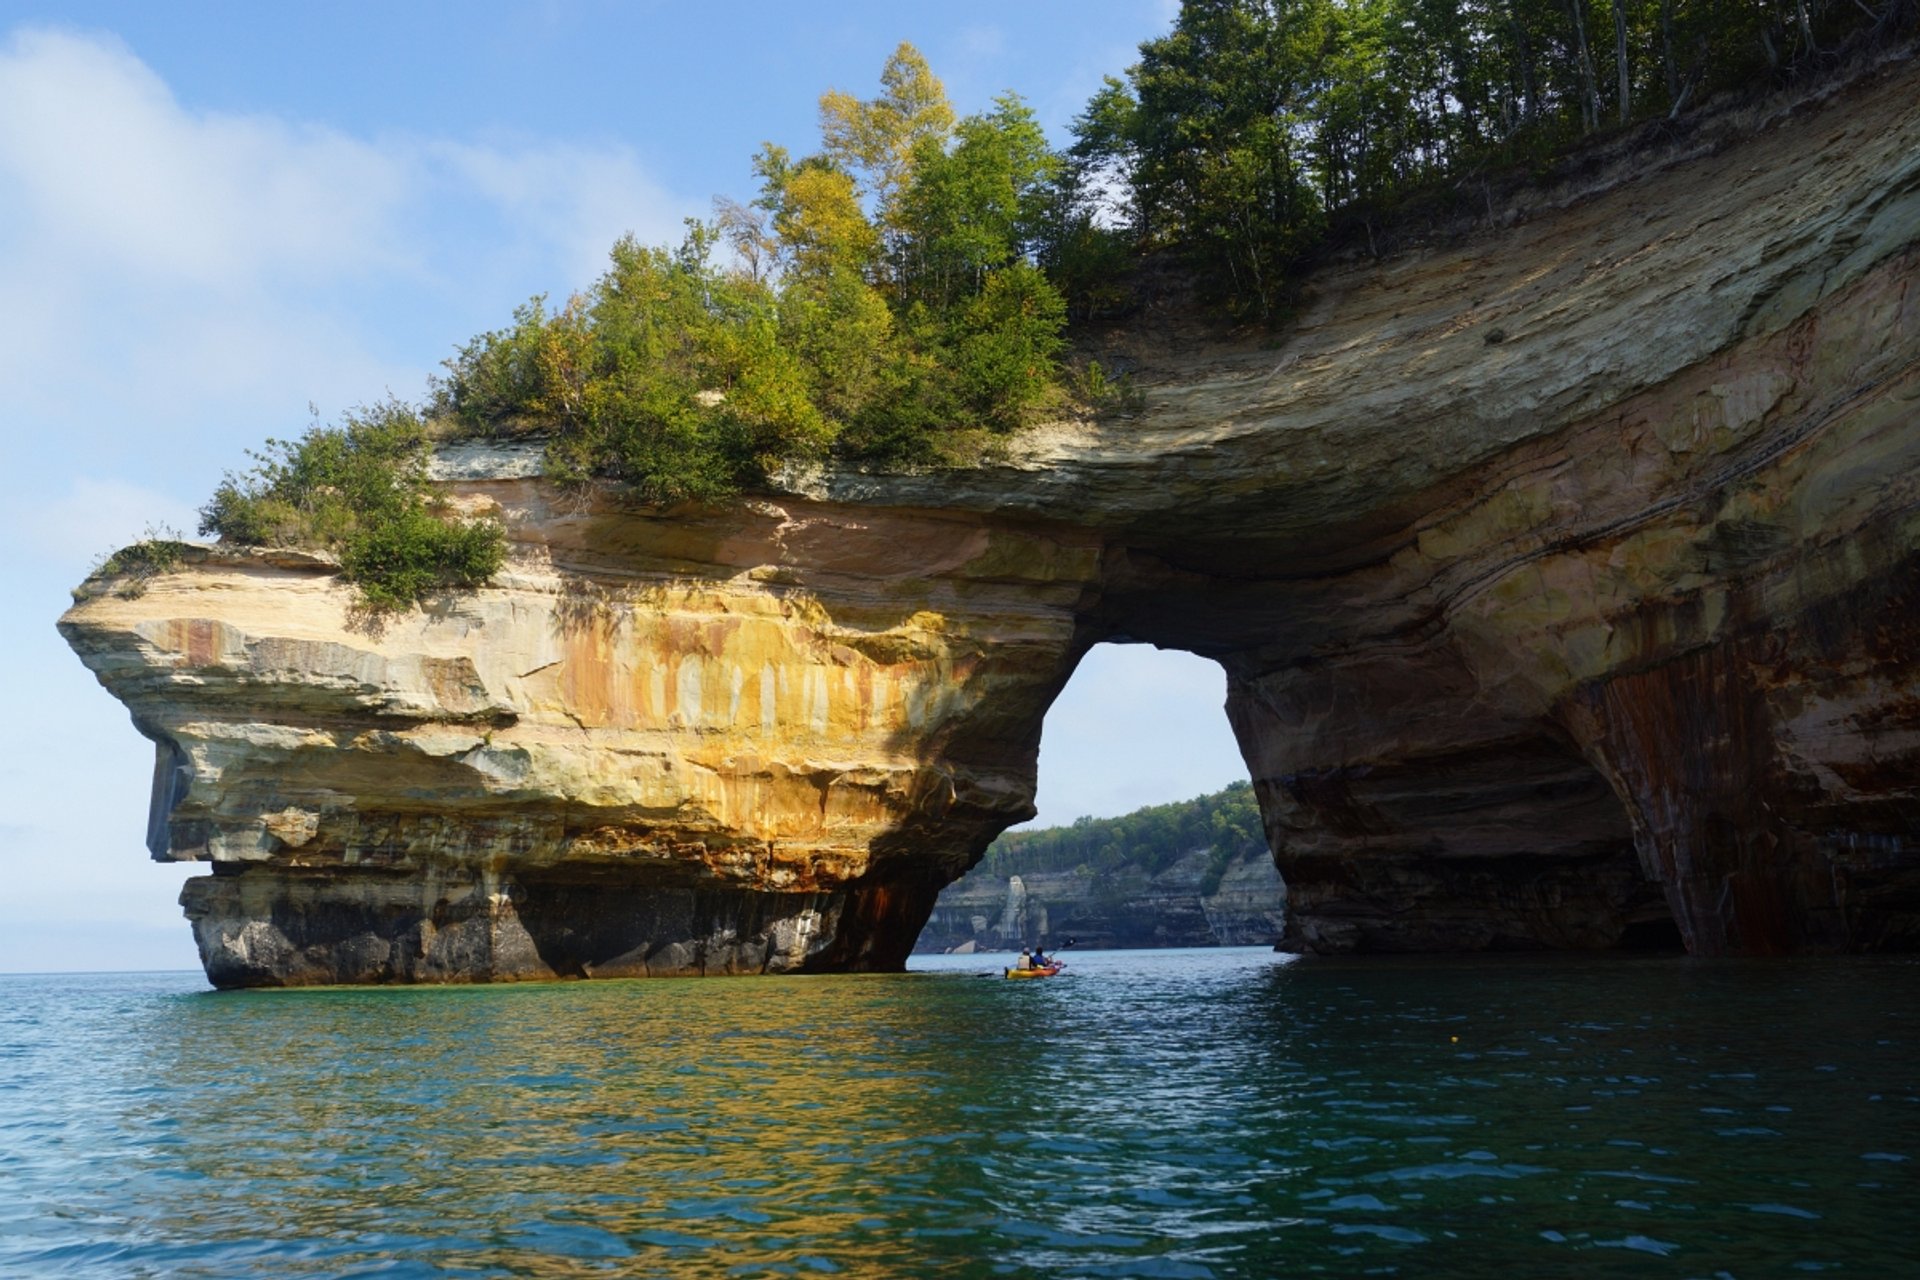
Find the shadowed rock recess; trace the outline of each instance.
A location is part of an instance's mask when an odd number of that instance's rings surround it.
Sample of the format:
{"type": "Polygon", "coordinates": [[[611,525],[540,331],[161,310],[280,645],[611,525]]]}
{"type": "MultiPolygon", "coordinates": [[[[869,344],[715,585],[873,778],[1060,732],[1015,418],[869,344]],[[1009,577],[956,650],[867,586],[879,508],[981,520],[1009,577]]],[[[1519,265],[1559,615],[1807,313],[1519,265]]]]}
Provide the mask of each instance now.
{"type": "Polygon", "coordinates": [[[1913,947],[1920,935],[1920,81],[1907,62],[1637,178],[1532,207],[1503,231],[1315,276],[1299,323],[1271,348],[1117,337],[1146,386],[1138,415],[1034,431],[1001,463],[922,477],[811,473],[776,494],[705,511],[639,509],[610,492],[569,497],[540,479],[537,447],[446,449],[436,466],[457,503],[505,518],[513,557],[495,584],[367,631],[351,624],[348,593],[323,558],[207,550],[131,599],[92,583],[59,625],[77,653],[158,747],[149,844],[155,858],[212,861],[182,898],[216,986],[900,968],[940,891],[1031,806],[1042,716],[1082,654],[1101,640],[1148,642],[1215,658],[1287,892],[1287,940],[1319,952],[1630,946],[1678,940],[1700,955],[1913,947]]]}

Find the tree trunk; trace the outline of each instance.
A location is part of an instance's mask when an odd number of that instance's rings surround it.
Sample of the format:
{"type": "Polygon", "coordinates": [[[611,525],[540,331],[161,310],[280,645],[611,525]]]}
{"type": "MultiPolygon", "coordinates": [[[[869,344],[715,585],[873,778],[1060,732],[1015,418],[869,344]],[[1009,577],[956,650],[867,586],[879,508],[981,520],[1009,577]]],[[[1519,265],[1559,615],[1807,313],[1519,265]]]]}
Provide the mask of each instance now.
{"type": "Polygon", "coordinates": [[[1521,21],[1517,12],[1510,9],[1521,73],[1522,119],[1531,124],[1537,113],[1537,89],[1533,55],[1525,24],[1521,21]]]}
{"type": "Polygon", "coordinates": [[[1672,22],[1673,16],[1673,0],[1661,0],[1660,12],[1665,82],[1670,105],[1677,103],[1680,92],[1679,76],[1674,57],[1672,22]]]}
{"type": "Polygon", "coordinates": [[[1617,78],[1618,120],[1623,125],[1629,122],[1631,110],[1630,79],[1627,52],[1627,25],[1625,9],[1626,0],[1613,0],[1617,78]]]}
{"type": "Polygon", "coordinates": [[[1598,126],[1599,108],[1595,73],[1584,23],[1584,0],[1567,0],[1567,6],[1572,18],[1576,42],[1576,53],[1582,88],[1581,105],[1583,132],[1590,132],[1598,126]]]}
{"type": "Polygon", "coordinates": [[[1455,98],[1460,108],[1464,148],[1470,152],[1478,149],[1481,139],[1479,115],[1469,79],[1471,59],[1464,48],[1458,44],[1450,51],[1450,58],[1455,98]]]}

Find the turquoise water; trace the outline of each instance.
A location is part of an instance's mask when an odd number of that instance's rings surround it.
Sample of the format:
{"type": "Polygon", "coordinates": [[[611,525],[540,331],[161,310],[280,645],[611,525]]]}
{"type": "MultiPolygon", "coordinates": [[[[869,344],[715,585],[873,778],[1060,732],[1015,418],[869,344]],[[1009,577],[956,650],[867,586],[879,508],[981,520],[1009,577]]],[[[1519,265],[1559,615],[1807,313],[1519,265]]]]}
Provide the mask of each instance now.
{"type": "Polygon", "coordinates": [[[1920,1181],[1920,963],[1867,960],[1701,964],[1680,958],[1294,962],[1260,950],[1082,954],[1063,978],[1022,984],[978,977],[993,958],[917,958],[909,976],[621,982],[478,988],[206,993],[197,975],[0,977],[0,1276],[1306,1276],[1779,1276],[1820,1271],[1879,1277],[1916,1274],[1920,1181]]]}

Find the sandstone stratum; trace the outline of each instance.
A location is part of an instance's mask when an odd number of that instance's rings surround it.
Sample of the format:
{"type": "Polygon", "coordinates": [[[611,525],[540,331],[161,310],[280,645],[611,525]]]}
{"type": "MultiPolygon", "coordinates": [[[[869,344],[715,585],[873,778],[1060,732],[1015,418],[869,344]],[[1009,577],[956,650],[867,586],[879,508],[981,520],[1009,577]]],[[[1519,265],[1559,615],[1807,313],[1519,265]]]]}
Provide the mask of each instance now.
{"type": "Polygon", "coordinates": [[[181,898],[212,982],[229,986],[900,968],[940,892],[1031,807],[1042,716],[1082,655],[1103,640],[1151,643],[1216,659],[1286,892],[1288,945],[1315,952],[1621,947],[1677,939],[1697,955],[1912,948],[1920,934],[1920,83],[1909,60],[1736,129],[1681,133],[1666,163],[1525,197],[1490,228],[1397,256],[1324,268],[1277,343],[1232,343],[1141,319],[1109,342],[1137,365],[1144,403],[1135,415],[1040,428],[988,466],[920,475],[813,473],[732,505],[664,510],[544,482],[537,445],[446,447],[436,473],[459,506],[505,520],[512,556],[495,584],[371,626],[323,556],[200,550],[135,596],[94,579],[59,623],[64,636],[157,748],[148,843],[154,858],[211,862],[181,898]]]}

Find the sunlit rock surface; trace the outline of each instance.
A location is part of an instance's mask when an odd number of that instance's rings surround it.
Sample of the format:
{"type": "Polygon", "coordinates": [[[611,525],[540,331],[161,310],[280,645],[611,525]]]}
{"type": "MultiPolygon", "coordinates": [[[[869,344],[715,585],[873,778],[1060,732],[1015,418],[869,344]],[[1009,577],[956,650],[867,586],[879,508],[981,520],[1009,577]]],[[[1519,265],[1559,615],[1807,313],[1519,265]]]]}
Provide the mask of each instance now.
{"type": "Polygon", "coordinates": [[[150,847],[157,858],[213,860],[216,875],[190,882],[183,898],[211,975],[220,983],[721,972],[900,965],[937,894],[1004,825],[1029,815],[1039,718],[1070,669],[1075,620],[1099,556],[1092,536],[990,527],[978,517],[761,503],[704,516],[564,505],[538,480],[465,485],[461,501],[505,515],[518,538],[513,565],[495,586],[370,629],[327,567],[213,553],[130,600],[102,588],[63,623],[71,641],[159,746],[150,847]]]}
{"type": "Polygon", "coordinates": [[[1289,945],[1324,951],[1685,944],[1700,953],[1904,947],[1920,942],[1920,504],[1920,76],[1897,64],[1853,87],[1742,129],[1681,138],[1670,166],[1534,203],[1502,230],[1316,277],[1300,322],[1274,349],[1213,344],[1147,313],[1111,345],[1138,367],[1146,402],[1137,416],[1037,430],[1004,463],[955,474],[794,476],[785,494],[708,511],[653,511],[554,492],[530,451],[467,449],[441,459],[451,494],[508,520],[514,559],[497,584],[368,631],[323,560],[210,553],[130,600],[96,582],[61,622],[63,634],[158,747],[150,844],[157,857],[213,861],[183,896],[210,975],[219,985],[898,967],[945,884],[1030,807],[1042,714],[1086,647],[1108,638],[1150,642],[1215,657],[1289,896],[1289,945]]]}

